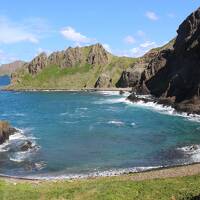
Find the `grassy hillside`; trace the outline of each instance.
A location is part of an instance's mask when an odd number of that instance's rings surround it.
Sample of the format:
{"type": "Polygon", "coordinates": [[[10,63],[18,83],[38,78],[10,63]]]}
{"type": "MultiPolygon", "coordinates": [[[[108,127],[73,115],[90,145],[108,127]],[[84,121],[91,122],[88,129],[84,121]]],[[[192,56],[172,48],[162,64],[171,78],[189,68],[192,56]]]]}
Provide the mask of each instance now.
{"type": "Polygon", "coordinates": [[[133,58],[121,57],[115,57],[113,56],[110,63],[105,66],[94,66],[87,64],[81,65],[65,68],[61,68],[55,65],[50,65],[46,67],[36,75],[32,75],[28,73],[26,69],[20,69],[17,73],[17,78],[19,81],[13,85],[8,88],[12,89],[35,89],[33,88],[42,89],[81,89],[85,87],[89,88],[93,88],[98,77],[103,73],[109,74],[113,81],[113,87],[118,80],[123,70],[127,68],[137,60],[133,58]]]}
{"type": "Polygon", "coordinates": [[[196,196],[200,194],[200,175],[180,178],[175,178],[159,179],[140,181],[136,182],[131,180],[131,176],[112,177],[102,178],[83,180],[67,181],[51,182],[45,182],[41,183],[33,182],[26,183],[20,182],[14,183],[14,181],[8,182],[1,180],[0,183],[0,200],[23,200],[27,199],[31,200],[38,199],[45,200],[56,199],[65,200],[63,199],[90,200],[148,200],[192,200],[192,197],[196,196]]]}

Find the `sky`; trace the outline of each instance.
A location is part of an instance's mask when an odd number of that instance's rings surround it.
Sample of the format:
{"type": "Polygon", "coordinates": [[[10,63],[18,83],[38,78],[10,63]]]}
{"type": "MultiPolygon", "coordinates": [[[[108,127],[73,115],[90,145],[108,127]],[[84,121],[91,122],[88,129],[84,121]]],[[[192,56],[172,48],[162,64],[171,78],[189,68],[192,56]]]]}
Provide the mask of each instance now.
{"type": "Polygon", "coordinates": [[[101,43],[107,50],[115,55],[137,57],[142,55],[150,49],[156,47],[161,46],[176,36],[176,31],[181,22],[192,12],[200,6],[200,0],[107,0],[28,0],[0,0],[0,64],[7,63],[17,60],[29,61],[42,52],[49,54],[54,51],[62,50],[69,47],[90,45],[97,43],[101,43]]]}

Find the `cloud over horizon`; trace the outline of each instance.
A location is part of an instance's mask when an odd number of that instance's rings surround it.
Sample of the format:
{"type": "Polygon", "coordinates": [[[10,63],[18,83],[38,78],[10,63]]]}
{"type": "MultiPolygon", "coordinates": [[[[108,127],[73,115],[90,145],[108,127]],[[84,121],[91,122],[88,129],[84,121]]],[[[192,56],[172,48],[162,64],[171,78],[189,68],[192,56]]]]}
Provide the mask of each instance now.
{"type": "Polygon", "coordinates": [[[91,42],[95,41],[95,40],[88,37],[84,35],[79,32],[78,32],[73,28],[71,26],[67,26],[69,27],[62,28],[60,32],[64,37],[65,38],[68,40],[69,40],[78,44],[81,43],[91,43],[91,42]]]}
{"type": "Polygon", "coordinates": [[[159,18],[155,12],[151,11],[147,11],[145,14],[145,15],[149,20],[153,21],[157,21],[159,18]]]}

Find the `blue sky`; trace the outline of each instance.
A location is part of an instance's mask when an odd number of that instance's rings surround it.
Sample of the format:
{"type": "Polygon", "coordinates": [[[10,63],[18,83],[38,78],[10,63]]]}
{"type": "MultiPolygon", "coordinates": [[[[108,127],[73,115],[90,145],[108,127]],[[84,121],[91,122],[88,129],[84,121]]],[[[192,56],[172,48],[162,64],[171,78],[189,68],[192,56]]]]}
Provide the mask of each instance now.
{"type": "Polygon", "coordinates": [[[53,51],[65,49],[70,46],[83,46],[99,42],[103,44],[105,48],[114,54],[136,57],[142,55],[151,48],[162,45],[171,39],[176,36],[176,31],[179,25],[189,14],[200,6],[200,0],[141,0],[137,1],[131,0],[72,0],[74,1],[66,0],[20,0],[16,1],[10,0],[0,0],[0,63],[6,63],[18,59],[29,61],[41,52],[45,50],[48,54],[53,51]]]}

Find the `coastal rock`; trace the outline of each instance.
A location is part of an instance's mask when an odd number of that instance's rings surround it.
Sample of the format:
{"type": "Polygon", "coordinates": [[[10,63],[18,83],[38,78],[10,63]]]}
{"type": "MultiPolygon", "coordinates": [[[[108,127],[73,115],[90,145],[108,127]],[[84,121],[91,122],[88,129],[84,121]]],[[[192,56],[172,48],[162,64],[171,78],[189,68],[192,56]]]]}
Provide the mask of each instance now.
{"type": "Polygon", "coordinates": [[[187,17],[187,18],[179,27],[177,31],[178,34],[174,41],[173,49],[171,45],[166,49],[162,49],[150,62],[147,67],[144,71],[138,88],[145,86],[153,96],[159,98],[159,102],[166,104],[172,104],[177,110],[192,113],[200,113],[200,58],[199,54],[200,50],[200,7],[197,10],[187,17]]]}
{"type": "Polygon", "coordinates": [[[43,69],[47,66],[47,57],[46,53],[41,53],[30,62],[27,67],[29,71],[29,73],[31,73],[33,75],[37,73],[43,69]]]}
{"type": "Polygon", "coordinates": [[[131,87],[136,87],[140,82],[142,74],[145,68],[145,65],[143,63],[139,63],[141,64],[138,64],[132,68],[130,68],[122,72],[122,74],[119,80],[116,84],[116,87],[122,88],[131,87]]]}
{"type": "Polygon", "coordinates": [[[8,140],[10,135],[14,134],[17,130],[9,125],[9,123],[5,121],[0,121],[0,144],[2,144],[7,140],[8,140]]]}
{"type": "Polygon", "coordinates": [[[97,80],[94,87],[97,88],[108,88],[112,86],[112,80],[108,74],[101,74],[97,80]]]}
{"type": "Polygon", "coordinates": [[[107,57],[109,57],[107,52],[103,47],[101,44],[97,44],[92,46],[87,59],[88,64],[96,66],[96,65],[100,66],[104,66],[104,65],[108,64],[109,58],[107,57]]]}
{"type": "Polygon", "coordinates": [[[28,141],[23,142],[19,147],[20,151],[28,151],[28,150],[33,148],[33,146],[32,142],[27,140],[28,141]]]}

